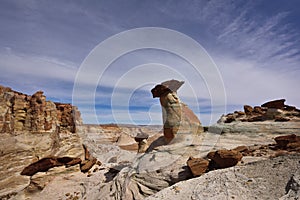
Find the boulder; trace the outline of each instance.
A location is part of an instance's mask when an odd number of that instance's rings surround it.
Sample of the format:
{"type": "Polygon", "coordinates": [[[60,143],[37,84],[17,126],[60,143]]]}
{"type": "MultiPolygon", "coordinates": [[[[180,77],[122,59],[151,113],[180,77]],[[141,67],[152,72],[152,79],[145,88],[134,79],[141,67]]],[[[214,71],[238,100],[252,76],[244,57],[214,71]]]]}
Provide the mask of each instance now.
{"type": "Polygon", "coordinates": [[[283,99],[278,99],[280,100],[275,100],[267,102],[261,105],[261,107],[273,108],[278,109],[283,109],[285,107],[284,102],[287,100],[283,99]]]}
{"type": "Polygon", "coordinates": [[[290,121],[290,119],[286,117],[280,116],[275,116],[275,122],[285,122],[290,121]]]}
{"type": "Polygon", "coordinates": [[[148,144],[147,140],[149,137],[149,135],[143,132],[141,132],[137,134],[134,139],[135,139],[136,142],[138,142],[138,153],[142,153],[146,152],[147,148],[148,148],[148,144]]]}
{"type": "Polygon", "coordinates": [[[80,168],[81,172],[86,173],[84,172],[88,172],[97,162],[97,159],[95,158],[91,158],[91,159],[83,161],[80,165],[80,168]]]}
{"type": "Polygon", "coordinates": [[[245,115],[245,112],[241,111],[235,111],[233,112],[239,116],[245,115]]]}
{"type": "Polygon", "coordinates": [[[206,172],[208,168],[209,164],[209,161],[205,159],[201,158],[195,158],[191,157],[187,160],[187,164],[191,171],[194,177],[199,176],[206,172]]]}
{"type": "Polygon", "coordinates": [[[292,135],[288,135],[280,136],[276,137],[275,140],[279,148],[283,149],[290,148],[298,148],[300,145],[300,136],[294,135],[296,134],[290,134],[292,135]]]}
{"type": "Polygon", "coordinates": [[[246,115],[252,115],[253,109],[252,107],[248,105],[244,105],[244,111],[246,115]]]}
{"type": "Polygon", "coordinates": [[[84,156],[85,160],[80,163],[80,168],[81,172],[85,173],[89,171],[96,163],[100,163],[98,164],[101,165],[101,162],[96,159],[89,151],[86,146],[87,145],[83,145],[84,151],[85,156],[84,154],[84,156]]]}
{"type": "Polygon", "coordinates": [[[71,166],[82,163],[80,158],[64,157],[56,157],[52,156],[54,157],[49,157],[43,158],[33,163],[26,167],[22,170],[21,175],[32,176],[38,172],[46,172],[50,169],[54,167],[63,166],[63,165],[67,166],[71,166]]]}
{"type": "Polygon", "coordinates": [[[231,167],[235,165],[242,159],[243,155],[239,152],[235,150],[231,150],[221,149],[223,150],[219,150],[211,152],[206,156],[213,161],[213,167],[216,168],[224,168],[231,167]]]}
{"type": "Polygon", "coordinates": [[[248,152],[249,150],[249,148],[247,146],[243,145],[241,146],[239,146],[233,149],[231,149],[237,151],[241,153],[244,152],[248,152]]]}
{"type": "Polygon", "coordinates": [[[144,140],[145,139],[146,141],[149,137],[149,135],[147,133],[141,132],[137,134],[134,138],[136,142],[140,142],[144,140]]]}
{"type": "Polygon", "coordinates": [[[226,117],[226,118],[224,122],[225,123],[230,123],[234,121],[235,121],[236,117],[232,114],[228,114],[226,117]]]}
{"type": "Polygon", "coordinates": [[[264,114],[264,113],[263,109],[259,106],[254,106],[253,112],[259,114],[264,114]]]}

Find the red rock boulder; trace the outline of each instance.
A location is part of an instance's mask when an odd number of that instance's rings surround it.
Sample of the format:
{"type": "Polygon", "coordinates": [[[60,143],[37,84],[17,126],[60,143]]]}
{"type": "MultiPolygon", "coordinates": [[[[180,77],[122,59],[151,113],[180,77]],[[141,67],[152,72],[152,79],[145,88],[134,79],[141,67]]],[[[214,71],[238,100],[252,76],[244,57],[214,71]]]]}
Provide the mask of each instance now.
{"type": "Polygon", "coordinates": [[[225,168],[234,166],[242,159],[243,155],[239,152],[235,150],[229,150],[223,149],[218,151],[210,152],[207,156],[208,158],[212,160],[214,168],[225,168]]]}
{"type": "Polygon", "coordinates": [[[252,115],[253,109],[252,107],[248,105],[244,105],[244,111],[246,115],[252,115]]]}
{"type": "Polygon", "coordinates": [[[289,135],[279,136],[275,138],[276,143],[280,149],[283,149],[292,148],[292,149],[300,147],[300,136],[296,136],[295,134],[293,134],[289,135]]]}
{"type": "Polygon", "coordinates": [[[191,171],[194,177],[199,176],[206,172],[208,168],[209,164],[209,161],[202,158],[196,158],[190,157],[187,162],[187,164],[191,171]]]}

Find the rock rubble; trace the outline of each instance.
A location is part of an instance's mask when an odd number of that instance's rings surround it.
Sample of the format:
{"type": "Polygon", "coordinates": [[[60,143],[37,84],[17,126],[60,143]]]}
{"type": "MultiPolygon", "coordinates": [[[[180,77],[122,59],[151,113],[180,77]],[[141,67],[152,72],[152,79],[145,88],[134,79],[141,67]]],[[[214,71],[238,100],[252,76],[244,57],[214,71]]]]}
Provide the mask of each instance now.
{"type": "Polygon", "coordinates": [[[219,121],[219,123],[223,123],[240,122],[256,122],[269,121],[280,122],[295,121],[299,121],[300,119],[300,110],[298,109],[294,106],[286,105],[284,104],[285,100],[286,99],[278,99],[280,100],[276,100],[270,101],[265,103],[260,106],[255,106],[253,107],[249,105],[244,105],[244,111],[235,111],[234,113],[230,113],[222,117],[219,121]]]}

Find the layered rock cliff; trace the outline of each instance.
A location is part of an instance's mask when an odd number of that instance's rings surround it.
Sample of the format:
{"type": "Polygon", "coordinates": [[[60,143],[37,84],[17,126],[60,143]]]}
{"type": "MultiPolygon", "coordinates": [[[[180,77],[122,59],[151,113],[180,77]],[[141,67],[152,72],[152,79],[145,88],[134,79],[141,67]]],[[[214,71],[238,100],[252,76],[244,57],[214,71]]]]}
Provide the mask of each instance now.
{"type": "Polygon", "coordinates": [[[41,90],[32,95],[29,95],[14,91],[11,88],[0,86],[0,133],[12,133],[21,131],[40,132],[49,132],[54,131],[58,126],[61,131],[69,131],[74,133],[76,130],[76,124],[82,124],[82,121],[80,117],[80,113],[76,107],[69,104],[58,103],[50,101],[47,101],[41,90]]]}
{"type": "MultiPolygon", "coordinates": [[[[70,104],[56,103],[47,101],[41,90],[32,95],[23,94],[6,87],[0,86],[0,153],[1,157],[0,164],[0,199],[8,199],[18,194],[24,195],[24,197],[16,197],[16,199],[25,199],[33,193],[42,190],[45,185],[49,182],[49,176],[52,180],[58,172],[53,171],[50,175],[37,178],[38,174],[31,177],[27,176],[22,176],[21,173],[24,168],[32,163],[45,158],[49,158],[72,157],[84,160],[84,150],[82,145],[82,141],[76,131],[76,126],[82,124],[79,110],[70,104]],[[34,187],[37,182],[43,186],[34,187]]],[[[79,165],[69,169],[68,172],[73,171],[80,171],[79,165]]],[[[63,171],[61,168],[57,170],[63,171]]]]}

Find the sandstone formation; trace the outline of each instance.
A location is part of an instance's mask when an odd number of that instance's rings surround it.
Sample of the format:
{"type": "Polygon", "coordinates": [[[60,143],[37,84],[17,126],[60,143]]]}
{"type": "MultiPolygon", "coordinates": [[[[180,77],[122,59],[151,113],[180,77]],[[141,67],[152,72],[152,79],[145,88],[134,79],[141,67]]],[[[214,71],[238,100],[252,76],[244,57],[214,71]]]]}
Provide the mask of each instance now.
{"type": "Polygon", "coordinates": [[[162,108],[163,116],[164,136],[166,143],[170,142],[174,139],[177,134],[187,134],[185,133],[194,134],[203,132],[203,128],[199,120],[195,114],[188,108],[186,104],[182,103],[177,95],[177,91],[181,86],[185,82],[174,80],[169,80],[155,86],[151,91],[153,98],[160,97],[160,103],[162,108]]]}
{"type": "Polygon", "coordinates": [[[277,144],[280,147],[278,148],[285,149],[299,149],[300,151],[300,136],[296,136],[295,134],[290,134],[292,135],[279,136],[275,138],[275,140],[277,144]]]}
{"type": "Polygon", "coordinates": [[[272,108],[279,109],[283,109],[285,106],[284,102],[287,100],[284,99],[278,99],[280,100],[275,100],[267,102],[261,105],[261,107],[272,108]]]}
{"type": "MultiPolygon", "coordinates": [[[[178,98],[176,91],[183,83],[175,80],[171,80],[158,85],[151,90],[153,97],[159,97],[163,112],[163,135],[152,142],[147,150],[144,154],[136,154],[135,158],[130,162],[120,164],[116,167],[118,171],[113,180],[89,192],[85,197],[92,200],[97,192],[97,199],[143,199],[177,182],[193,177],[192,173],[186,165],[187,159],[192,155],[198,155],[198,149],[194,147],[195,143],[194,138],[199,136],[198,132],[203,132],[203,128],[199,120],[193,112],[183,103],[178,98]],[[100,195],[97,191],[101,191],[100,195]]],[[[146,140],[147,136],[142,136],[138,134],[134,137],[139,143],[146,140]]],[[[99,154],[99,160],[103,160],[99,154]]],[[[114,160],[119,160],[118,157],[114,160]]]]}
{"type": "MultiPolygon", "coordinates": [[[[85,173],[86,172],[87,172],[97,163],[97,159],[93,156],[91,155],[89,151],[85,145],[83,145],[85,153],[85,160],[80,163],[80,170],[85,173]]],[[[99,160],[99,165],[101,165],[101,163],[99,160]]]]}
{"type": "Polygon", "coordinates": [[[82,163],[80,158],[64,157],[59,157],[51,156],[53,157],[49,157],[43,158],[35,162],[24,168],[20,175],[23,175],[32,176],[38,172],[46,172],[51,168],[65,165],[67,167],[82,163]]]}
{"type": "Polygon", "coordinates": [[[6,87],[0,86],[0,133],[11,133],[23,131],[38,132],[50,132],[55,130],[58,125],[61,131],[68,131],[74,133],[76,128],[76,124],[80,125],[82,122],[80,117],[80,113],[75,106],[68,104],[58,103],[47,101],[41,90],[32,95],[28,95],[17,92],[11,89],[6,87]]]}
{"type": "Polygon", "coordinates": [[[284,104],[285,100],[286,99],[281,99],[272,101],[264,103],[260,106],[256,106],[252,107],[248,105],[244,105],[244,112],[240,111],[235,111],[234,113],[226,114],[228,115],[222,117],[219,121],[219,123],[230,123],[235,121],[240,122],[273,121],[277,122],[298,121],[300,120],[300,110],[293,106],[286,105],[284,104]]]}
{"type": "Polygon", "coordinates": [[[149,137],[149,135],[145,133],[138,133],[140,134],[136,134],[138,135],[134,137],[136,138],[134,138],[137,143],[138,141],[138,153],[142,153],[146,152],[147,148],[149,147],[147,141],[147,140],[149,137]]]}
{"type": "MultiPolygon", "coordinates": [[[[32,178],[26,176],[22,176],[21,173],[30,176],[39,171],[46,171],[47,167],[51,171],[51,166],[60,166],[63,162],[63,165],[68,166],[78,162],[84,154],[81,139],[75,130],[82,122],[80,117],[80,113],[77,108],[69,104],[56,103],[47,101],[41,90],[32,95],[28,95],[18,92],[6,87],[0,86],[0,131],[1,135],[0,140],[1,167],[0,172],[0,199],[5,199],[20,193],[27,193],[27,191],[33,191],[30,188],[36,180],[34,174],[32,178]],[[30,165],[26,170],[23,168],[30,165]]],[[[70,166],[67,171],[69,172],[78,170],[70,166]]],[[[42,177],[38,179],[46,184],[48,181],[42,177]]]]}
{"type": "MultiPolygon", "coordinates": [[[[1,118],[1,130],[11,130],[1,134],[0,143],[1,156],[0,183],[0,199],[99,199],[104,200],[119,199],[246,199],[294,199],[299,198],[299,134],[300,129],[297,108],[285,105],[282,108],[282,101],[254,107],[246,106],[244,111],[237,111],[230,115],[223,117],[218,124],[208,128],[207,132],[199,134],[203,129],[196,115],[184,104],[179,99],[176,92],[183,82],[172,80],[161,83],[161,88],[154,92],[153,96],[157,96],[160,90],[167,91],[171,96],[161,99],[166,106],[164,119],[170,117],[164,126],[143,126],[110,124],[102,125],[80,125],[72,129],[72,121],[70,117],[75,107],[70,105],[55,103],[51,104],[54,108],[47,114],[42,114],[45,110],[42,105],[50,105],[41,92],[31,96],[33,108],[26,107],[23,111],[12,108],[21,101],[12,100],[13,104],[0,102],[0,109],[5,110],[6,119],[1,118]],[[34,130],[26,130],[26,124],[33,124],[34,130]],[[173,138],[169,143],[165,142],[166,137],[170,139],[169,132],[173,138]],[[23,129],[15,129],[15,124],[23,129]],[[55,126],[52,124],[55,117],[55,126]],[[35,122],[30,122],[29,118],[35,122]],[[254,121],[260,119],[264,121],[254,121]]],[[[11,90],[3,88],[2,99],[7,99],[11,90]]],[[[23,95],[25,99],[29,99],[29,95],[13,92],[13,96],[23,95]]],[[[78,111],[75,125],[80,124],[78,111]]]]}

